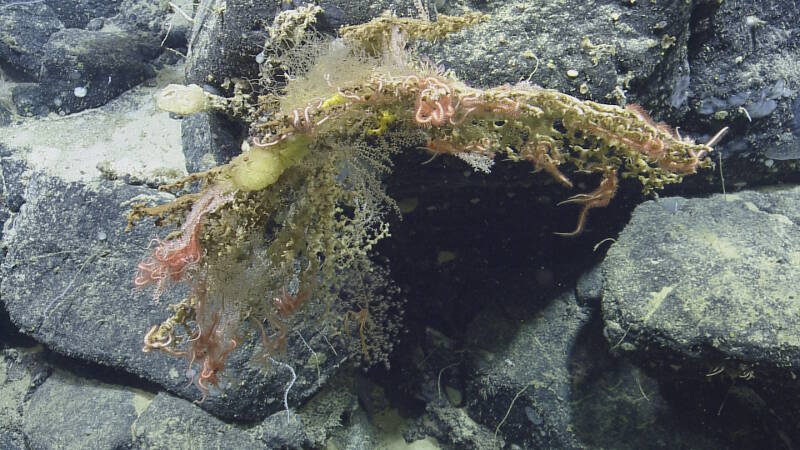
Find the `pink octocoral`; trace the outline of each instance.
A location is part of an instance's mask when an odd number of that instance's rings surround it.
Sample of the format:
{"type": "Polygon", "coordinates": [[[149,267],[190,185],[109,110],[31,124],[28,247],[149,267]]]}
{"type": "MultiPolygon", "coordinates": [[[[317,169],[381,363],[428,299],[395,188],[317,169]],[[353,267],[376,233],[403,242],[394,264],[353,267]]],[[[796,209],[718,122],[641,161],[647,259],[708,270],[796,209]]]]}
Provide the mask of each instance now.
{"type": "Polygon", "coordinates": [[[202,228],[202,220],[206,215],[215,211],[223,205],[233,200],[233,193],[226,194],[221,188],[215,186],[206,189],[201,197],[194,203],[181,228],[182,233],[179,238],[171,240],[161,240],[156,238],[151,241],[151,246],[155,242],[155,247],[151,254],[144,259],[138,264],[134,281],[135,287],[140,288],[151,284],[155,284],[153,299],[157,301],[166,290],[170,283],[179,281],[199,263],[203,255],[203,250],[199,241],[200,232],[202,228]]]}

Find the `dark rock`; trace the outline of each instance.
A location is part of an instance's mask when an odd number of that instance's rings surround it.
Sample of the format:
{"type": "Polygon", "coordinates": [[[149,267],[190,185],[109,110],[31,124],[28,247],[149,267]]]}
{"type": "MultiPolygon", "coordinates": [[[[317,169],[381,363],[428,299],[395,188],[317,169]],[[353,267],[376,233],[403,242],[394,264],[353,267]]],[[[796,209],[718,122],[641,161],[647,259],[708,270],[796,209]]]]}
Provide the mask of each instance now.
{"type": "Polygon", "coordinates": [[[797,96],[793,102],[792,105],[793,120],[792,122],[791,129],[796,138],[800,138],[800,96],[797,96]]]}
{"type": "Polygon", "coordinates": [[[530,314],[516,314],[515,318],[506,317],[502,312],[494,309],[485,311],[469,327],[468,344],[472,349],[467,384],[467,408],[471,417],[498,432],[495,439],[535,448],[580,448],[580,440],[573,430],[570,408],[570,369],[569,352],[581,329],[590,319],[589,310],[577,306],[573,297],[568,295],[558,298],[534,316],[530,314]]]}
{"type": "Polygon", "coordinates": [[[298,416],[290,413],[282,412],[277,412],[268,417],[260,424],[261,432],[259,438],[265,444],[266,448],[273,449],[296,449],[311,448],[311,442],[307,434],[304,429],[304,425],[298,416]]]}
{"type": "Polygon", "coordinates": [[[323,0],[316,3],[323,8],[322,14],[318,19],[319,23],[324,31],[328,31],[327,27],[330,27],[330,31],[338,31],[338,27],[345,25],[364,23],[374,18],[379,16],[386,11],[392,11],[401,17],[419,17],[413,2],[386,0],[360,1],[344,0],[323,0]]]}
{"type": "Polygon", "coordinates": [[[5,63],[34,79],[38,78],[45,56],[45,45],[52,34],[65,27],[50,7],[43,3],[33,3],[28,5],[0,6],[0,64],[5,63]]]}
{"type": "MultiPolygon", "coordinates": [[[[63,354],[112,367],[147,378],[184,397],[200,399],[200,391],[187,382],[188,362],[159,353],[145,354],[141,352],[143,335],[149,327],[166,319],[164,308],[154,308],[147,294],[133,292],[133,274],[152,237],[162,233],[146,223],[139,224],[129,233],[125,233],[125,212],[132,201],[163,201],[169,196],[150,189],[106,182],[87,184],[62,182],[37,172],[30,179],[24,193],[25,203],[4,238],[8,252],[2,266],[0,295],[14,323],[25,333],[63,354]]],[[[252,331],[227,361],[224,380],[220,387],[225,391],[213,389],[201,407],[221,417],[252,421],[284,408],[283,396],[291,376],[285,367],[273,364],[269,370],[252,362],[254,354],[262,348],[257,333],[252,331]]],[[[297,405],[316,392],[336,369],[354,353],[336,342],[336,353],[322,355],[329,347],[320,332],[309,326],[288,337],[288,353],[279,356],[295,368],[298,377],[288,396],[289,405],[297,405]],[[303,340],[318,351],[312,359],[303,340]]],[[[161,302],[176,303],[183,294],[179,288],[168,293],[161,302]]]]}
{"type": "Polygon", "coordinates": [[[800,239],[800,188],[788,188],[767,192],[745,192],[677,202],[677,207],[665,208],[653,201],[640,205],[603,263],[604,283],[602,306],[607,339],[613,350],[632,359],[662,380],[681,383],[681,391],[710,392],[714,386],[724,394],[732,382],[757,394],[782,418],[762,418],[781,433],[798,438],[798,429],[783,424],[796,423],[800,413],[795,403],[783,400],[797,395],[798,387],[794,375],[800,367],[800,331],[796,311],[800,281],[800,239]]]}
{"type": "Polygon", "coordinates": [[[22,450],[26,449],[24,439],[21,433],[4,432],[6,431],[0,433],[0,446],[5,449],[10,450],[22,450]]]}
{"type": "Polygon", "coordinates": [[[689,47],[691,70],[690,96],[688,102],[691,109],[688,119],[713,130],[729,125],[731,134],[719,148],[726,160],[726,169],[739,183],[761,184],[783,180],[797,180],[797,165],[800,158],[800,137],[791,131],[791,124],[798,116],[793,107],[800,91],[800,72],[796,68],[800,27],[800,12],[796,2],[781,0],[766,0],[748,6],[733,2],[702,2],[697,6],[692,23],[692,36],[689,47]]]}
{"type": "MultiPolygon", "coordinates": [[[[360,408],[356,392],[357,378],[351,371],[344,371],[331,379],[322,389],[300,408],[299,414],[302,419],[303,429],[310,442],[309,448],[320,448],[326,446],[332,433],[336,432],[344,434],[350,434],[342,427],[348,425],[350,417],[360,408]]],[[[277,412],[274,416],[279,418],[283,416],[285,425],[286,416],[285,412],[277,412]]],[[[263,430],[268,434],[270,430],[263,430]]],[[[268,417],[265,422],[271,421],[268,417]]]]}
{"type": "MultiPolygon", "coordinates": [[[[688,72],[686,49],[691,3],[681,2],[655,5],[650,2],[625,3],[613,2],[592,3],[579,0],[569,0],[541,4],[503,2],[487,5],[488,20],[432,44],[423,44],[419,47],[433,62],[453,71],[473,86],[493,86],[505,83],[513,84],[523,80],[580,97],[606,103],[624,103],[626,94],[628,101],[650,104],[659,96],[666,96],[682,74],[688,72]],[[669,35],[675,42],[664,49],[662,38],[669,35]],[[577,71],[577,76],[568,76],[570,70],[577,71]]],[[[453,10],[448,14],[460,14],[463,10],[453,10]]],[[[417,16],[412,10],[408,15],[417,16]]]]}
{"type": "Polygon", "coordinates": [[[12,112],[7,109],[4,105],[0,104],[0,127],[4,127],[9,125],[12,121],[12,112]]]}
{"type": "Polygon", "coordinates": [[[735,447],[714,434],[720,427],[720,419],[711,415],[704,418],[701,411],[688,408],[680,409],[675,407],[673,399],[666,394],[656,380],[648,376],[640,369],[623,360],[609,357],[603,344],[598,338],[593,326],[592,333],[582,333],[577,351],[571,355],[572,373],[572,411],[573,429],[584,444],[584,448],[612,448],[621,450],[690,448],[710,450],[735,447]]]}
{"type": "Polygon", "coordinates": [[[27,441],[32,448],[66,448],[82,443],[81,448],[103,449],[116,448],[129,448],[131,439],[131,428],[137,418],[137,404],[144,402],[143,395],[123,388],[76,377],[63,372],[56,372],[43,383],[31,396],[24,415],[24,430],[27,441]]]}
{"type": "Polygon", "coordinates": [[[234,121],[219,113],[197,113],[184,118],[181,122],[181,127],[183,148],[186,159],[186,164],[188,172],[200,172],[217,165],[226,163],[241,152],[240,142],[245,131],[242,124],[234,121]]]}
{"type": "Polygon", "coordinates": [[[322,12],[317,20],[317,26],[320,31],[327,32],[335,32],[341,27],[349,24],[353,24],[352,19],[356,19],[353,14],[356,11],[347,11],[343,8],[348,8],[348,6],[352,6],[353,2],[332,1],[324,0],[316,3],[322,8],[322,12]]]}
{"type": "Polygon", "coordinates": [[[187,442],[191,448],[214,448],[255,449],[278,448],[266,446],[241,427],[228,425],[189,402],[160,392],[146,407],[137,420],[134,429],[125,429],[129,434],[133,432],[135,448],[174,448],[177,442],[187,442]]]}
{"type": "Polygon", "coordinates": [[[187,82],[201,85],[208,83],[218,86],[228,77],[235,77],[253,79],[258,77],[258,66],[254,57],[262,50],[267,38],[266,28],[270,25],[280,7],[274,3],[249,0],[202,0],[197,8],[191,40],[192,52],[187,59],[187,82]],[[224,13],[219,12],[224,8],[224,13]]]}
{"type": "Polygon", "coordinates": [[[43,358],[40,349],[30,348],[3,348],[0,352],[0,404],[0,448],[11,450],[31,448],[25,438],[23,413],[30,397],[37,387],[45,381],[52,371],[43,358]]]}
{"type": "Polygon", "coordinates": [[[338,448],[353,449],[372,449],[379,448],[380,437],[371,423],[367,414],[364,410],[358,408],[349,418],[346,428],[334,434],[328,441],[338,448]]]}
{"type": "MultiPolygon", "coordinates": [[[[165,52],[163,55],[179,57],[180,62],[183,62],[183,55],[187,53],[187,48],[189,37],[191,33],[191,28],[186,22],[180,22],[176,25],[174,25],[166,31],[165,40],[163,37],[163,47],[173,49],[177,49],[177,52],[165,52]]],[[[179,22],[176,19],[175,22],[179,22]]]]}
{"type": "MultiPolygon", "coordinates": [[[[467,409],[471,417],[490,429],[493,443],[515,444],[528,448],[608,448],[627,449],[656,448],[722,448],[719,440],[696,429],[694,411],[677,412],[659,393],[659,385],[630,364],[610,357],[601,338],[602,328],[599,318],[591,308],[579,306],[572,295],[560,295],[538,310],[534,303],[517,311],[505,313],[494,308],[485,311],[470,325],[468,346],[471,350],[467,379],[467,409]]],[[[428,405],[429,423],[441,421],[444,414],[452,416],[455,412],[439,411],[428,405]]]]}
{"type": "MultiPolygon", "coordinates": [[[[22,160],[3,144],[0,144],[0,187],[0,239],[2,239],[5,221],[14,214],[18,213],[24,201],[23,195],[24,189],[24,185],[27,181],[25,174],[27,167],[24,161],[22,160]]],[[[0,248],[0,264],[5,254],[5,248],[0,248]]]]}
{"type": "Polygon", "coordinates": [[[137,365],[133,373],[142,374],[148,371],[147,366],[160,366],[166,372],[168,362],[157,357],[146,359],[138,350],[141,340],[139,327],[147,328],[148,324],[157,320],[146,301],[135,301],[131,292],[131,270],[154,230],[146,226],[125,235],[124,204],[137,194],[146,197],[152,193],[147,189],[113,185],[109,183],[88,186],[76,183],[66,184],[41,173],[33,173],[23,193],[25,203],[16,216],[12,227],[8,227],[3,243],[9,250],[2,267],[3,278],[0,293],[13,321],[25,332],[65,354],[124,368],[137,365]],[[119,310],[119,305],[125,305],[124,310],[119,310]]]}
{"type": "Polygon", "coordinates": [[[602,297],[602,285],[603,281],[602,276],[602,272],[599,266],[596,266],[583,273],[578,280],[576,288],[576,297],[580,305],[586,305],[590,306],[594,305],[598,305],[602,297]]]}
{"type": "Polygon", "coordinates": [[[615,347],[628,354],[637,355],[653,363],[666,364],[667,359],[700,363],[698,376],[723,359],[766,368],[800,366],[800,327],[784,319],[792,316],[796,288],[800,283],[800,269],[796,262],[800,244],[797,239],[800,223],[800,212],[796,205],[800,198],[800,188],[787,189],[767,193],[751,192],[714,196],[708,199],[681,200],[675,210],[665,210],[656,202],[650,201],[640,205],[603,263],[605,286],[603,293],[603,309],[610,342],[615,343],[626,333],[624,341],[615,347]],[[663,353],[657,358],[654,351],[657,347],[663,353]],[[662,231],[654,234],[653,223],[662,231]]]}
{"type": "Polygon", "coordinates": [[[54,111],[70,113],[99,106],[155,74],[152,67],[146,62],[156,56],[159,51],[157,43],[122,32],[97,32],[74,29],[67,29],[53,35],[45,48],[46,55],[40,79],[43,105],[54,111]]]}
{"type": "MultiPolygon", "coordinates": [[[[258,65],[255,60],[255,55],[261,52],[267,38],[266,29],[280,8],[276,5],[245,0],[222,1],[218,0],[204,0],[198,6],[191,37],[192,52],[188,55],[186,72],[187,84],[211,85],[217,87],[227,78],[242,77],[253,79],[258,77],[258,65]],[[224,3],[225,15],[216,13],[224,3]]],[[[184,151],[187,159],[187,168],[190,172],[207,169],[211,163],[224,163],[240,152],[243,127],[218,114],[206,113],[188,117],[182,122],[184,151]]]]}
{"type": "MultiPolygon", "coordinates": [[[[27,182],[26,165],[12,150],[0,143],[0,266],[4,260],[7,250],[2,243],[4,225],[14,214],[18,213],[24,201],[23,196],[24,186],[27,182]]],[[[0,302],[0,348],[10,345],[25,345],[32,346],[33,342],[19,332],[17,328],[11,321],[9,315],[4,306],[0,302]]],[[[9,442],[8,446],[2,439],[4,426],[0,423],[0,448],[14,448],[9,442]]]]}
{"type": "Polygon", "coordinates": [[[439,443],[446,443],[455,448],[467,450],[477,450],[497,447],[492,431],[487,427],[474,422],[464,408],[456,408],[446,402],[441,402],[431,402],[426,406],[425,415],[417,421],[416,427],[413,427],[403,434],[406,441],[422,439],[428,436],[434,437],[439,443]]]}
{"type": "Polygon", "coordinates": [[[55,13],[67,28],[84,28],[92,19],[112,17],[120,11],[120,6],[123,0],[74,0],[70,1],[56,0],[45,0],[45,2],[55,13]]]}
{"type": "MultiPolygon", "coordinates": [[[[26,5],[0,7],[0,25],[0,62],[7,62],[8,66],[27,76],[23,81],[34,80],[40,82],[40,87],[15,88],[15,94],[18,113],[25,115],[43,115],[50,111],[71,113],[100,105],[155,74],[149,63],[161,52],[160,46],[169,26],[172,9],[163,1],[131,1],[121,9],[122,0],[84,0],[69,2],[50,0],[26,5]],[[101,31],[107,19],[114,16],[113,31],[101,31]]],[[[186,20],[170,29],[170,39],[164,44],[175,47],[186,47],[186,20]]]]}
{"type": "MultiPolygon", "coordinates": [[[[173,13],[172,7],[166,2],[158,0],[121,0],[120,12],[112,21],[122,29],[136,33],[143,33],[160,42],[163,38],[169,25],[170,17],[173,13]]],[[[179,0],[172,3],[182,7],[184,12],[191,15],[193,6],[191,1],[183,0],[179,0]]]]}
{"type": "Polygon", "coordinates": [[[16,85],[12,89],[12,100],[17,113],[24,116],[45,115],[49,113],[50,107],[47,103],[47,97],[38,84],[25,83],[16,85]]]}

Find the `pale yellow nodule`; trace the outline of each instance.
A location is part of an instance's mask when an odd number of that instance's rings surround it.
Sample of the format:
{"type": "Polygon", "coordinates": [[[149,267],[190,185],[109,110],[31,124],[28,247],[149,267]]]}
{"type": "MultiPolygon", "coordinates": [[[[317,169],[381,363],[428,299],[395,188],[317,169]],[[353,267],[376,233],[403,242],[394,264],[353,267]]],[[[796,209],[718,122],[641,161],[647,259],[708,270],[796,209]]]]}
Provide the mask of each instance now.
{"type": "Polygon", "coordinates": [[[157,107],[164,111],[182,115],[187,115],[204,111],[210,108],[210,103],[206,94],[200,86],[194,84],[190,85],[169,84],[157,94],[155,99],[157,107]]]}

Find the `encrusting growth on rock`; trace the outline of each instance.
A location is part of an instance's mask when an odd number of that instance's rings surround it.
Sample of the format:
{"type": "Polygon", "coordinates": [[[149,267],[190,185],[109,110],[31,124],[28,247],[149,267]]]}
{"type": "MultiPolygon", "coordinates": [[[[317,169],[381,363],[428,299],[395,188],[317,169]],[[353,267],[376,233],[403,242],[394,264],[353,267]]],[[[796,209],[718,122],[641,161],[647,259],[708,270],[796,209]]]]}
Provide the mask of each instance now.
{"type": "MultiPolygon", "coordinates": [[[[460,17],[439,16],[437,23],[385,15],[366,24],[343,28],[341,39],[328,40],[308,31],[301,40],[297,29],[270,29],[271,67],[301,68],[300,72],[274,76],[265,69],[264,91],[227,99],[189,89],[169,88],[169,95],[160,97],[160,106],[169,110],[172,100],[183,115],[191,105],[223,110],[248,120],[251,132],[241,154],[229,163],[171,185],[173,192],[198,183],[200,193],[183,195],[168,205],[134,207],[130,222],[149,216],[182,223],[179,234],[171,239],[155,240],[155,249],[138,266],[136,286],[154,285],[157,299],[170,282],[187,281],[193,289],[187,300],[173,308],[175,315],[146,335],[143,349],[182,354],[202,365],[196,383],[205,397],[228,356],[248,332],[260,334],[267,360],[287,345],[290,330],[313,317],[317,332],[362,354],[367,362],[385,361],[398,327],[399,302],[384,270],[368,257],[374,245],[389,234],[386,216],[398,207],[382,188],[382,177],[392,169],[392,155],[423,145],[433,155],[454,155],[486,173],[497,158],[530,164],[571,189],[570,172],[597,173],[602,181],[593,192],[574,195],[561,203],[582,205],[575,231],[560,234],[571,237],[583,231],[589,209],[607,206],[616,193],[619,177],[637,177],[646,194],[711,165],[708,154],[720,136],[700,145],[653,121],[640,107],[604,105],[526,83],[482,89],[471,88],[448,73],[419,62],[405,50],[407,38],[439,39],[486,19],[478,13],[460,17]],[[193,98],[180,100],[181,91],[193,98]],[[277,42],[292,42],[283,48],[277,42]]],[[[308,26],[313,20],[278,17],[275,27],[308,26]]],[[[281,14],[315,14],[315,6],[281,14]]]]}

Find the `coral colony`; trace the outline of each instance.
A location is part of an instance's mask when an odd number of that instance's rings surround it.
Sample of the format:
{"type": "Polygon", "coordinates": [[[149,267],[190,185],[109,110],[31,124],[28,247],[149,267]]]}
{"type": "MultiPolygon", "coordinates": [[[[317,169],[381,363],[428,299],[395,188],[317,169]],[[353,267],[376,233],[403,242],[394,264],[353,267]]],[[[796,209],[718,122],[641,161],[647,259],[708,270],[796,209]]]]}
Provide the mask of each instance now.
{"type": "Polygon", "coordinates": [[[270,31],[269,58],[260,58],[265,74],[258,94],[235,85],[232,99],[206,93],[199,86],[168,86],[157,100],[161,108],[184,115],[214,108],[250,123],[250,137],[243,145],[243,153],[229,162],[162,188],[180,195],[170,203],[154,206],[136,205],[129,215],[130,225],[145,217],[181,225],[173,234],[152,241],[150,253],[137,267],[135,286],[151,287],[156,301],[172,283],[187,283],[192,291],[181,303],[169,306],[174,315],[145,334],[143,351],[157,350],[183,357],[200,367],[193,380],[205,399],[229,356],[250,333],[259,334],[265,364],[285,349],[292,331],[313,322],[306,330],[361,353],[366,364],[385,362],[398,328],[396,292],[386,274],[368,255],[375,244],[389,234],[386,217],[398,207],[383,190],[382,177],[392,169],[392,156],[423,144],[431,156],[455,155],[478,170],[489,172],[497,158],[528,164],[547,173],[566,188],[573,188],[568,173],[598,173],[599,185],[594,191],[574,195],[563,202],[582,206],[575,229],[562,235],[573,236],[583,232],[589,210],[610,204],[620,177],[637,177],[646,193],[712,165],[707,155],[725,130],[705,144],[697,144],[652,119],[640,108],[600,104],[525,83],[482,89],[471,88],[452,76],[419,61],[406,51],[406,42],[415,39],[439,39],[485,19],[476,13],[460,17],[441,16],[434,22],[385,15],[363,25],[343,27],[339,40],[324,39],[310,30],[316,6],[281,13],[270,31]],[[198,192],[186,193],[189,186],[197,186],[198,192]]]}

